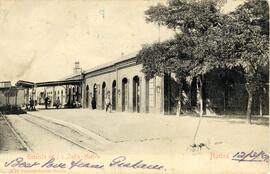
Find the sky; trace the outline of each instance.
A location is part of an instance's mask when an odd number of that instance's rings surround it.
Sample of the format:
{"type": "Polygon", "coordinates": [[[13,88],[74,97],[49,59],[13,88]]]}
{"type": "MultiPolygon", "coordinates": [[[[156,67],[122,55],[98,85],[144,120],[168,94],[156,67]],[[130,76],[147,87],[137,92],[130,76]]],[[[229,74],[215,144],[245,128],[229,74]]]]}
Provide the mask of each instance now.
{"type": "MultiPolygon", "coordinates": [[[[59,80],[68,75],[72,74],[75,61],[79,61],[82,68],[85,70],[118,58],[123,54],[128,54],[139,50],[146,43],[150,44],[157,41],[159,37],[161,41],[173,37],[173,32],[163,27],[159,30],[157,25],[145,22],[144,11],[148,9],[150,5],[155,5],[159,2],[164,3],[167,1],[161,0],[131,0],[127,1],[123,0],[39,0],[0,0],[0,81],[10,80],[13,84],[20,80],[24,80],[36,82],[55,80],[59,80]]],[[[224,7],[224,11],[230,11],[243,1],[241,0],[228,0],[224,7]]]]}

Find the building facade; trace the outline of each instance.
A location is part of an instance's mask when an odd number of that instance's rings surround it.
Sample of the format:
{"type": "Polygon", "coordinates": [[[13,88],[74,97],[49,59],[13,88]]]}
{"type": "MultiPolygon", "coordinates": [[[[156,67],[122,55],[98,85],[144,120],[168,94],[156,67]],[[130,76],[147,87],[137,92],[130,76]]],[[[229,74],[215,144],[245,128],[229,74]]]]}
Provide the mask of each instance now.
{"type": "MultiPolygon", "coordinates": [[[[198,78],[194,78],[189,82],[184,82],[181,86],[173,74],[166,74],[162,77],[158,77],[148,80],[145,79],[145,75],[141,72],[142,68],[142,64],[136,64],[136,53],[124,56],[119,59],[83,72],[82,95],[81,101],[84,108],[97,109],[101,110],[105,109],[105,98],[110,97],[112,111],[125,112],[153,113],[170,114],[176,114],[179,106],[179,99],[181,98],[181,109],[183,113],[192,114],[199,114],[201,107],[204,114],[209,115],[240,114],[245,114],[247,105],[248,97],[245,87],[245,81],[243,76],[235,71],[220,70],[216,70],[203,76],[203,82],[200,84],[198,78]],[[200,86],[203,85],[201,92],[200,86]]],[[[268,86],[266,83],[264,89],[260,96],[254,96],[252,107],[253,114],[268,115],[269,97],[268,86]]]]}
{"type": "Polygon", "coordinates": [[[53,81],[36,83],[35,88],[36,94],[35,94],[37,101],[38,104],[43,105],[45,100],[45,96],[49,98],[49,106],[51,107],[56,106],[56,102],[58,101],[62,107],[70,108],[75,107],[79,107],[81,106],[82,90],[81,85],[82,87],[81,80],[81,74],[77,74],[58,81],[53,81]]]}
{"type": "MultiPolygon", "coordinates": [[[[123,112],[152,113],[170,115],[179,114],[180,111],[185,114],[225,115],[245,115],[247,109],[248,99],[248,94],[245,87],[246,84],[244,76],[237,71],[231,70],[217,69],[209,73],[194,78],[189,80],[179,82],[173,73],[165,73],[162,77],[157,76],[147,81],[142,71],[143,65],[137,63],[136,57],[137,53],[133,53],[122,57],[116,60],[82,72],[77,61],[75,64],[77,71],[70,76],[60,80],[47,82],[33,83],[21,81],[18,85],[26,88],[25,99],[26,104],[30,97],[36,100],[38,104],[43,104],[45,97],[49,97],[53,107],[57,98],[59,98],[61,105],[68,108],[80,107],[92,109],[105,110],[105,99],[109,98],[112,111],[123,112]]],[[[252,109],[253,115],[269,115],[269,88],[268,84],[263,84],[259,93],[258,92],[253,97],[252,109]]]]}
{"type": "Polygon", "coordinates": [[[111,62],[107,64],[85,71],[84,76],[83,87],[82,85],[83,93],[83,106],[87,108],[96,109],[105,109],[105,98],[109,97],[111,102],[111,106],[112,110],[123,112],[138,112],[149,113],[147,112],[158,113],[163,112],[163,99],[162,99],[164,91],[163,86],[163,78],[159,77],[150,80],[146,80],[144,74],[141,72],[142,66],[141,64],[136,64],[136,54],[133,54],[122,57],[116,61],[111,62]]]}

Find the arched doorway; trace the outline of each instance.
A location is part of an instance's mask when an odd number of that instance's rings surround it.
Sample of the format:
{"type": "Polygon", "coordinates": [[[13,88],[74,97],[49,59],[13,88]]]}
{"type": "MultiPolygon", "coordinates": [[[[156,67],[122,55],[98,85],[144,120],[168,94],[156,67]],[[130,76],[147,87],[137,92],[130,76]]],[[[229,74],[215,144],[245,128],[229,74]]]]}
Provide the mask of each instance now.
{"type": "Polygon", "coordinates": [[[89,106],[89,85],[87,85],[86,88],[86,95],[85,93],[86,99],[85,100],[86,104],[86,108],[90,107],[89,106]]]}
{"type": "Polygon", "coordinates": [[[63,96],[64,98],[63,94],[63,90],[61,90],[61,96],[60,101],[63,106],[64,101],[63,103],[63,96]]]}
{"type": "Polygon", "coordinates": [[[81,91],[80,93],[81,89],[78,85],[76,88],[76,101],[81,103],[81,91]]]}
{"type": "Polygon", "coordinates": [[[102,110],[106,109],[105,108],[105,102],[106,88],[106,84],[107,83],[103,82],[102,87],[102,110]]]}
{"type": "Polygon", "coordinates": [[[116,80],[114,80],[112,84],[112,110],[116,110],[116,80]]]}
{"type": "Polygon", "coordinates": [[[97,99],[97,86],[98,85],[94,84],[93,89],[93,97],[91,102],[92,108],[92,109],[96,109],[97,99]]]}
{"type": "Polygon", "coordinates": [[[68,99],[67,106],[70,107],[71,107],[72,99],[72,89],[70,86],[68,89],[68,99]]]}
{"type": "Polygon", "coordinates": [[[74,86],[72,89],[72,106],[73,104],[76,100],[76,90],[75,92],[76,88],[74,86]]]}
{"type": "MultiPolygon", "coordinates": [[[[57,96],[55,95],[57,95],[56,91],[53,91],[52,102],[53,100],[52,105],[53,106],[54,106],[56,101],[57,96]]],[[[32,93],[32,97],[33,99],[33,95],[32,93]]],[[[53,90],[54,90],[54,89],[53,88],[53,90]]]]}
{"type": "Polygon", "coordinates": [[[128,82],[127,78],[123,78],[122,83],[122,111],[127,111],[128,109],[128,82]]]}
{"type": "Polygon", "coordinates": [[[135,76],[133,79],[133,112],[140,112],[140,82],[139,82],[140,80],[138,76],[135,76]]]}

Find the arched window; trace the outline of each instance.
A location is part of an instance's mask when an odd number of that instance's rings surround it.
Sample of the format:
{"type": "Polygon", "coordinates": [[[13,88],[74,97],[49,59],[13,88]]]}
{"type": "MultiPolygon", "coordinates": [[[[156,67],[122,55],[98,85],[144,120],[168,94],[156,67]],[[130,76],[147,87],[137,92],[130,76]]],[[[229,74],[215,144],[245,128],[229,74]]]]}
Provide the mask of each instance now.
{"type": "Polygon", "coordinates": [[[122,111],[127,111],[128,109],[128,80],[127,78],[123,78],[122,81],[122,111]]]}
{"type": "Polygon", "coordinates": [[[116,92],[117,94],[116,84],[116,80],[114,80],[112,84],[112,110],[116,110],[116,101],[117,99],[116,100],[117,95],[116,92]]]}
{"type": "Polygon", "coordinates": [[[102,87],[102,95],[101,93],[102,97],[102,110],[105,109],[105,104],[106,90],[106,84],[107,83],[103,82],[102,87]]]}
{"type": "Polygon", "coordinates": [[[133,79],[133,112],[140,112],[140,80],[138,76],[135,76],[133,79]]]}
{"type": "Polygon", "coordinates": [[[86,95],[85,103],[86,101],[86,106],[88,109],[89,105],[89,85],[87,85],[86,88],[86,92],[85,97],[86,95]]]}

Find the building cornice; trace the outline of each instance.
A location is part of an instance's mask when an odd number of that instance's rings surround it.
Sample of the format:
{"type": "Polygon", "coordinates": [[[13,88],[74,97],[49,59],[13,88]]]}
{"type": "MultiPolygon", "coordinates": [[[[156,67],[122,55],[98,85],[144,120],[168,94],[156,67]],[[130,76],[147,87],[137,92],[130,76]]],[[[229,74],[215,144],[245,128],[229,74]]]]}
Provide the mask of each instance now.
{"type": "Polygon", "coordinates": [[[104,74],[113,72],[120,69],[126,68],[128,67],[137,65],[136,61],[136,57],[134,57],[132,58],[118,62],[115,63],[109,66],[100,68],[101,69],[96,69],[96,70],[85,73],[85,78],[93,77],[96,76],[104,74]]]}

